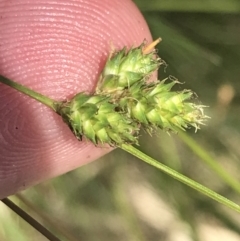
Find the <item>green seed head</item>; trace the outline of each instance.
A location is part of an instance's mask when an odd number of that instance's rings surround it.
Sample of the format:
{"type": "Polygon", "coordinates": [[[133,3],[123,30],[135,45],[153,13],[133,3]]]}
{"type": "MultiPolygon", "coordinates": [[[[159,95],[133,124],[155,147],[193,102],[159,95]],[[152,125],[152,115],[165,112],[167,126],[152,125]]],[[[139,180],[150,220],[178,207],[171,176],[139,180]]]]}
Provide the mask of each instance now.
{"type": "Polygon", "coordinates": [[[141,124],[148,132],[158,128],[168,131],[176,131],[180,129],[184,130],[192,125],[197,130],[200,124],[203,124],[208,117],[203,114],[203,106],[189,102],[193,96],[193,92],[186,90],[179,92],[171,91],[172,86],[178,82],[174,81],[167,83],[164,80],[151,83],[144,83],[144,82],[135,84],[126,91],[124,93],[118,101],[122,109],[126,112],[128,116],[134,119],[141,124]]]}
{"type": "Polygon", "coordinates": [[[148,53],[144,53],[145,44],[143,44],[136,48],[131,48],[128,52],[126,48],[124,48],[115,54],[111,54],[103,70],[98,83],[96,92],[103,94],[115,93],[120,92],[130,86],[139,81],[146,81],[146,78],[153,72],[158,69],[163,62],[160,58],[157,57],[155,51],[151,51],[148,53]]]}
{"type": "Polygon", "coordinates": [[[124,143],[133,144],[137,144],[139,129],[141,126],[150,133],[157,128],[167,131],[172,131],[176,132],[180,129],[184,130],[192,125],[197,130],[200,124],[203,124],[207,117],[203,113],[203,106],[191,103],[193,92],[186,90],[180,92],[176,92],[171,90],[174,85],[179,82],[175,80],[170,82],[166,80],[150,82],[146,81],[150,74],[157,69],[163,63],[152,49],[155,44],[145,47],[143,44],[136,48],[131,48],[128,52],[125,47],[120,51],[110,56],[100,77],[98,83],[96,93],[91,95],[81,93],[76,95],[70,102],[62,102],[58,109],[58,112],[69,126],[77,138],[80,139],[84,136],[95,144],[101,143],[102,144],[107,143],[113,146],[119,146],[124,143]]]}
{"type": "Polygon", "coordinates": [[[204,115],[203,110],[204,106],[195,104],[191,102],[193,92],[186,90],[179,92],[171,91],[172,87],[179,82],[175,81],[166,82],[166,79],[162,81],[155,81],[150,83],[146,81],[152,72],[158,69],[163,62],[157,57],[153,47],[161,40],[159,39],[147,46],[143,44],[136,48],[131,48],[128,52],[125,47],[120,51],[110,56],[102,73],[99,79],[96,91],[91,95],[83,93],[79,93],[70,101],[66,101],[58,102],[4,77],[0,78],[0,82],[4,83],[41,102],[51,108],[59,114],[68,125],[76,137],[80,140],[84,137],[95,144],[108,144],[112,146],[120,146],[123,144],[138,144],[139,130],[141,126],[150,133],[156,128],[160,128],[167,131],[171,130],[175,131],[193,126],[197,130],[201,126],[208,117],[204,115]]]}
{"type": "Polygon", "coordinates": [[[84,137],[90,140],[95,144],[104,144],[106,143],[112,146],[118,146],[124,143],[137,144],[137,137],[139,130],[139,128],[136,123],[126,116],[116,111],[116,105],[109,102],[109,97],[95,95],[91,96],[83,93],[79,93],[69,102],[62,102],[58,107],[57,113],[61,115],[63,119],[68,125],[76,137],[80,140],[84,137]]]}

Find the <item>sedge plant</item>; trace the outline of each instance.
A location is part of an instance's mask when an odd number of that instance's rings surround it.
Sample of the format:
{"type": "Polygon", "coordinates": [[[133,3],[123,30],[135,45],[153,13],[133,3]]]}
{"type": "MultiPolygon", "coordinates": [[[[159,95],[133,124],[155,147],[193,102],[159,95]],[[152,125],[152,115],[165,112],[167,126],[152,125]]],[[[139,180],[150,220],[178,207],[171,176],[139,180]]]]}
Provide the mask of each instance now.
{"type": "Polygon", "coordinates": [[[151,76],[160,66],[166,63],[158,57],[154,47],[161,40],[158,39],[149,45],[144,43],[137,47],[133,47],[129,49],[125,48],[110,54],[104,67],[99,77],[94,93],[88,94],[82,92],[77,94],[70,100],[56,101],[14,81],[0,75],[0,82],[9,86],[23,93],[47,106],[61,116],[63,120],[69,127],[78,140],[86,139],[101,148],[102,145],[107,145],[121,149],[137,157],[141,160],[151,165],[183,183],[240,213],[240,206],[208,188],[181,174],[143,153],[133,146],[138,144],[140,127],[152,135],[157,128],[167,132],[176,132],[193,127],[197,131],[200,127],[208,118],[204,113],[204,106],[200,104],[195,104],[195,95],[191,90],[173,91],[172,87],[180,83],[175,79],[169,78],[162,80],[152,80],[151,76]]]}

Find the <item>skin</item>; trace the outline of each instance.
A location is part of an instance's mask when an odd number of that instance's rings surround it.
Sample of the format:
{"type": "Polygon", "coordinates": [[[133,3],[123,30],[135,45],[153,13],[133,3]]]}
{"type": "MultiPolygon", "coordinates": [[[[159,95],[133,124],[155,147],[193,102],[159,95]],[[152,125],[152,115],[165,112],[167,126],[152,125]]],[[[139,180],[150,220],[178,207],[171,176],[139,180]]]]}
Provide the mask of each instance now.
{"type": "MultiPolygon", "coordinates": [[[[151,41],[151,36],[145,20],[133,2],[129,0],[82,0],[40,0],[36,1],[22,0],[14,1],[0,0],[0,73],[5,76],[29,87],[56,100],[61,100],[72,97],[76,93],[83,91],[90,93],[94,90],[98,76],[101,71],[110,52],[114,49],[119,49],[125,46],[131,47],[141,44],[144,40],[151,41]]],[[[97,147],[86,141],[78,142],[67,126],[56,113],[34,100],[0,83],[0,199],[48,179],[60,175],[92,161],[109,152],[112,148],[102,147],[97,147]]]]}

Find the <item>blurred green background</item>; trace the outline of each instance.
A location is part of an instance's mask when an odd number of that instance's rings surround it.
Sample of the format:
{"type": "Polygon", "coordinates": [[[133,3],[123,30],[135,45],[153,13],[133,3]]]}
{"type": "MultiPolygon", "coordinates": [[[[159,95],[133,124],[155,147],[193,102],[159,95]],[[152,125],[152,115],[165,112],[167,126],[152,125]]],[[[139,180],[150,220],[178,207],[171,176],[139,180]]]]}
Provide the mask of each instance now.
{"type": "MultiPolygon", "coordinates": [[[[13,196],[12,199],[21,207],[39,220],[54,233],[63,240],[82,240],[95,241],[100,240],[163,241],[235,241],[240,240],[240,215],[200,194],[120,150],[116,150],[102,158],[88,165],[22,192],[19,196],[13,196]]],[[[163,40],[158,46],[158,53],[168,64],[168,68],[160,70],[160,80],[169,75],[176,76],[185,85],[177,88],[189,88],[196,92],[203,103],[209,106],[205,111],[211,118],[206,125],[196,135],[192,129],[188,134],[197,144],[205,149],[206,153],[200,150],[200,154],[209,154],[237,181],[239,181],[240,159],[240,127],[239,123],[240,104],[240,0],[135,0],[145,17],[148,23],[154,38],[161,36],[163,40]]],[[[236,202],[240,203],[239,193],[230,187],[184,141],[185,136],[159,132],[152,138],[142,132],[141,145],[142,151],[180,172],[209,187],[236,202]]],[[[0,202],[0,240],[14,241],[47,240],[0,202]]]]}

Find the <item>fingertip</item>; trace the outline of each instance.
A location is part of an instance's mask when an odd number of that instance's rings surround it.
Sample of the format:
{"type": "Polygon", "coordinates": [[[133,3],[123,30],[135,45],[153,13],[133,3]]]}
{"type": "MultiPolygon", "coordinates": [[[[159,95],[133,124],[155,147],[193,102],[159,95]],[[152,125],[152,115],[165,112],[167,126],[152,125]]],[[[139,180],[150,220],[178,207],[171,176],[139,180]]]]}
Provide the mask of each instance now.
{"type": "MultiPolygon", "coordinates": [[[[116,50],[126,46],[130,47],[140,45],[144,40],[151,41],[151,36],[147,25],[143,17],[133,2],[129,0],[105,0],[101,1],[95,0],[82,1],[70,0],[55,1],[41,0],[30,3],[26,0],[21,0],[17,2],[4,0],[0,4],[1,13],[0,32],[1,43],[0,48],[0,70],[2,74],[56,100],[62,100],[72,96],[79,92],[93,92],[99,75],[104,65],[111,48],[111,42],[116,50]],[[3,9],[1,4],[6,4],[3,9]]],[[[96,159],[112,149],[94,147],[90,142],[78,142],[61,118],[42,105],[0,85],[0,122],[6,124],[0,126],[0,131],[2,135],[0,150],[2,157],[0,164],[0,170],[4,170],[4,173],[0,172],[0,181],[5,180],[4,184],[9,183],[8,190],[3,192],[8,195],[15,192],[22,187],[26,187],[68,171],[96,159]],[[6,89],[10,94],[6,96],[6,89]],[[24,173],[27,167],[28,173],[24,173]]],[[[0,194],[3,187],[0,186],[0,194]]]]}

